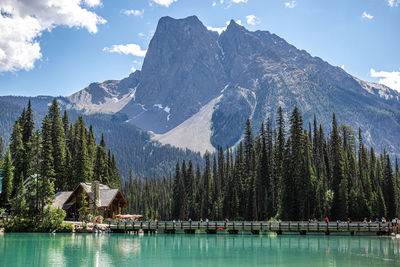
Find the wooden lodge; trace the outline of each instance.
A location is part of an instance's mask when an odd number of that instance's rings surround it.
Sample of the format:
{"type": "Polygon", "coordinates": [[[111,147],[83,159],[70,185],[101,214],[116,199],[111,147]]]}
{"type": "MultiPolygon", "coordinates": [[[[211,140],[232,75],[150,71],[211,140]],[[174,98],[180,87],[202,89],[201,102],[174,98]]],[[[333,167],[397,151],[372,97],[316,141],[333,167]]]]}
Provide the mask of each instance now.
{"type": "MultiPolygon", "coordinates": [[[[92,183],[80,183],[75,189],[74,191],[58,192],[55,196],[54,206],[64,209],[67,213],[66,218],[73,219],[79,219],[79,210],[81,207],[82,197],[85,196],[88,203],[90,213],[93,213],[94,207],[94,200],[95,196],[92,190],[92,183]]],[[[122,209],[128,207],[127,202],[121,191],[118,189],[111,189],[109,186],[101,184],[97,184],[98,191],[97,208],[97,213],[105,218],[111,218],[120,213],[122,209]]]]}

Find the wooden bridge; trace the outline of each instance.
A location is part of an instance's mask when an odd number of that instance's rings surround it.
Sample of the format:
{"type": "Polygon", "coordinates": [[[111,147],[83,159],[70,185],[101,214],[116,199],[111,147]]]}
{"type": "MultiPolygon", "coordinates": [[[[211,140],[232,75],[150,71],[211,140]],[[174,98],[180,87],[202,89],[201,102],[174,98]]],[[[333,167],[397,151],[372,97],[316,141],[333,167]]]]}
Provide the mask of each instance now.
{"type": "Polygon", "coordinates": [[[111,222],[107,224],[111,233],[136,233],[140,232],[149,233],[163,233],[167,234],[182,233],[189,234],[202,233],[213,234],[222,233],[237,234],[241,231],[258,235],[264,232],[273,232],[279,235],[285,233],[297,233],[301,235],[312,234],[323,234],[327,235],[334,234],[347,234],[351,235],[358,234],[381,235],[388,235],[394,233],[399,233],[399,225],[390,222],[384,223],[372,223],[354,222],[350,223],[344,222],[339,223],[337,222],[277,222],[257,221],[249,222],[222,222],[218,221],[212,222],[184,221],[182,222],[165,221],[161,222],[111,222]]]}

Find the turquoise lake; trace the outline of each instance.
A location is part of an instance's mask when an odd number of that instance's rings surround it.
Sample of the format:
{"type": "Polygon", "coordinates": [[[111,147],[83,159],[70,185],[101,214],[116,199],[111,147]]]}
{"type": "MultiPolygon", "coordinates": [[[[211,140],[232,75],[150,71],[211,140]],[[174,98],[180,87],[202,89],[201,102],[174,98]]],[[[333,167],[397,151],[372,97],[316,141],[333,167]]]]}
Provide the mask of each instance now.
{"type": "Polygon", "coordinates": [[[400,266],[400,239],[394,239],[389,237],[339,236],[262,235],[258,236],[246,235],[208,235],[204,234],[188,235],[181,234],[169,235],[141,235],[107,234],[100,235],[90,234],[0,234],[0,266],[152,266],[288,266],[400,266]]]}

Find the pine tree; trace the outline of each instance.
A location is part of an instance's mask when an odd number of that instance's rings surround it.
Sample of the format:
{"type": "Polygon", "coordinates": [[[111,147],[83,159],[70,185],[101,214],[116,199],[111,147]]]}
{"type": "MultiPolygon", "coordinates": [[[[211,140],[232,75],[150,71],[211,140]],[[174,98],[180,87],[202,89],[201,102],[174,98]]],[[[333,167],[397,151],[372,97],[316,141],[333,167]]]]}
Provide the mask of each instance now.
{"type": "Polygon", "coordinates": [[[282,166],[288,166],[282,169],[282,177],[281,181],[282,181],[281,187],[282,187],[280,195],[280,206],[279,215],[282,220],[295,220],[297,211],[295,195],[296,195],[295,189],[295,185],[293,177],[293,170],[291,167],[291,146],[292,148],[291,141],[291,136],[287,140],[285,152],[283,161],[282,166]]]}
{"type": "Polygon", "coordinates": [[[30,100],[29,100],[27,109],[22,114],[20,118],[20,124],[22,132],[22,140],[24,148],[23,153],[22,167],[22,171],[24,179],[26,179],[33,174],[32,167],[33,158],[34,156],[32,150],[32,142],[34,126],[34,120],[33,113],[30,100]]]}
{"type": "Polygon", "coordinates": [[[55,174],[55,181],[54,183],[56,192],[62,191],[67,189],[68,178],[66,175],[65,164],[66,166],[65,149],[66,145],[65,138],[65,132],[64,125],[62,119],[60,115],[60,109],[57,102],[56,98],[54,98],[52,104],[50,105],[48,114],[51,124],[51,134],[52,146],[53,150],[52,154],[54,162],[53,163],[55,174]]]}
{"type": "Polygon", "coordinates": [[[183,205],[183,199],[184,197],[183,192],[181,192],[182,187],[181,182],[182,184],[182,180],[179,163],[178,161],[176,165],[175,175],[173,181],[173,186],[172,190],[173,190],[172,194],[173,202],[173,206],[172,215],[174,219],[180,219],[181,214],[182,216],[181,209],[183,205]]]}
{"type": "Polygon", "coordinates": [[[282,198],[281,194],[284,190],[279,186],[283,185],[283,177],[284,171],[283,167],[285,155],[286,133],[285,119],[282,107],[279,107],[277,113],[278,113],[278,117],[276,121],[277,129],[275,146],[276,146],[275,153],[274,158],[275,156],[275,177],[276,175],[275,183],[277,186],[274,193],[275,194],[276,204],[275,209],[277,213],[281,208],[279,205],[282,198]]]}
{"type": "Polygon", "coordinates": [[[396,200],[397,199],[396,194],[396,183],[394,179],[392,168],[392,166],[389,155],[386,155],[384,162],[384,180],[383,193],[387,210],[387,215],[389,219],[395,218],[396,216],[397,205],[396,200]]]}
{"type": "Polygon", "coordinates": [[[81,182],[86,182],[90,180],[90,167],[88,154],[87,149],[87,131],[82,117],[80,116],[75,124],[75,130],[73,146],[72,162],[73,170],[73,180],[75,185],[81,182]]]}
{"type": "Polygon", "coordinates": [[[14,168],[12,164],[11,154],[9,149],[5,152],[4,162],[2,163],[2,167],[1,172],[3,177],[2,178],[2,182],[1,199],[2,207],[9,208],[13,190],[14,168]]]}
{"type": "Polygon", "coordinates": [[[331,216],[335,219],[343,219],[347,218],[348,199],[347,198],[347,183],[344,178],[343,167],[343,160],[342,141],[339,132],[336,119],[335,113],[333,113],[331,140],[332,166],[332,179],[331,186],[333,189],[334,196],[332,209],[331,216]]]}
{"type": "Polygon", "coordinates": [[[33,160],[33,171],[36,175],[35,183],[31,185],[34,187],[29,189],[34,193],[34,204],[30,206],[34,207],[33,208],[32,212],[36,214],[40,213],[39,212],[40,201],[39,197],[40,189],[40,184],[42,157],[42,141],[41,132],[37,129],[34,133],[34,134],[32,142],[33,156],[34,154],[35,156],[33,160]]]}
{"type": "Polygon", "coordinates": [[[66,138],[68,135],[70,120],[68,114],[66,110],[64,110],[63,118],[62,119],[64,131],[66,138]]]}
{"type": "Polygon", "coordinates": [[[54,197],[55,192],[54,191],[54,184],[56,173],[55,175],[54,165],[53,152],[51,130],[51,122],[48,116],[46,115],[43,121],[42,126],[42,159],[41,166],[40,181],[39,198],[41,202],[41,207],[40,209],[42,214],[45,207],[47,205],[51,202],[54,197]]]}
{"type": "Polygon", "coordinates": [[[106,146],[104,139],[104,135],[102,135],[100,144],[97,146],[96,151],[96,155],[94,165],[93,175],[93,179],[99,181],[103,184],[107,184],[109,183],[108,170],[108,162],[106,146]]]}
{"type": "Polygon", "coordinates": [[[188,218],[194,218],[195,216],[194,203],[194,193],[193,195],[194,188],[196,184],[194,172],[193,162],[190,159],[189,163],[189,166],[187,172],[185,183],[185,194],[186,198],[185,213],[186,214],[188,218]]]}
{"type": "Polygon", "coordinates": [[[309,218],[306,218],[306,203],[307,189],[306,185],[307,183],[306,179],[309,179],[309,177],[305,177],[304,173],[303,142],[303,130],[302,126],[303,122],[301,116],[297,107],[295,107],[292,113],[290,120],[290,124],[291,156],[290,164],[288,167],[292,170],[291,172],[293,184],[293,187],[290,191],[294,192],[294,197],[296,200],[298,208],[293,210],[295,213],[290,216],[293,218],[299,218],[304,220],[309,218]]]}
{"type": "Polygon", "coordinates": [[[203,175],[202,180],[201,201],[201,218],[208,218],[210,217],[211,207],[211,202],[210,185],[211,175],[210,162],[209,155],[210,154],[206,153],[205,158],[206,164],[203,175]]]}
{"type": "MultiPolygon", "coordinates": [[[[96,156],[96,145],[95,138],[92,125],[90,125],[89,130],[89,132],[87,138],[87,147],[88,155],[89,171],[89,175],[90,179],[93,179],[94,173],[94,167],[96,156]]],[[[111,178],[110,181],[112,180],[111,178]]]]}
{"type": "Polygon", "coordinates": [[[22,136],[22,130],[19,122],[17,120],[13,126],[13,129],[11,139],[10,150],[14,168],[14,183],[12,196],[14,196],[19,185],[23,183],[24,178],[23,174],[24,162],[24,157],[25,149],[23,145],[22,136]]]}
{"type": "Polygon", "coordinates": [[[113,188],[119,188],[121,184],[120,175],[119,171],[115,157],[115,156],[113,153],[111,160],[111,166],[110,171],[111,169],[110,183],[109,185],[113,188]]]}
{"type": "Polygon", "coordinates": [[[394,178],[395,186],[396,198],[395,202],[397,203],[396,208],[396,215],[399,215],[400,213],[400,204],[399,206],[400,200],[400,172],[399,167],[398,160],[396,157],[395,164],[395,174],[394,178]]]}

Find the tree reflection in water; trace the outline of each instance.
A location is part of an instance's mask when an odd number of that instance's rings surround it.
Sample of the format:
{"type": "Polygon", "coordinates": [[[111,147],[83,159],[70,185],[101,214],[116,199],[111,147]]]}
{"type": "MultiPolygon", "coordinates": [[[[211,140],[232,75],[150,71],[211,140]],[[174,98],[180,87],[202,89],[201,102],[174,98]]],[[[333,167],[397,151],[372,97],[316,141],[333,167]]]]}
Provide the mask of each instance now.
{"type": "Polygon", "coordinates": [[[108,234],[102,235],[84,234],[4,234],[0,236],[0,253],[1,263],[5,266],[33,265],[38,266],[119,266],[180,266],[200,265],[239,266],[273,265],[288,266],[321,266],[334,265],[339,266],[372,265],[391,266],[400,265],[400,240],[387,237],[343,236],[284,235],[280,236],[270,235],[253,236],[249,235],[208,235],[204,234],[188,235],[181,234],[169,235],[143,235],[108,234]]]}

